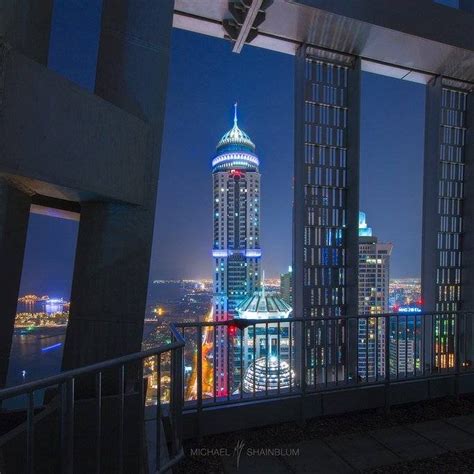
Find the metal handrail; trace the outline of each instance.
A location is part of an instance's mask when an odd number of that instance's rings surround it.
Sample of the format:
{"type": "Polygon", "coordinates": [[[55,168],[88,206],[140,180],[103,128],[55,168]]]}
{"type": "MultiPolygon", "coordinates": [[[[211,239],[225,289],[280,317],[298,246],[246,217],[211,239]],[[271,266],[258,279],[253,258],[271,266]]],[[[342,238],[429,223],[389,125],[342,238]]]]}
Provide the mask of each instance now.
{"type": "Polygon", "coordinates": [[[157,355],[185,346],[185,341],[178,332],[180,341],[144,351],[134,353],[101,362],[62,372],[61,374],[51,376],[38,380],[0,390],[0,400],[2,400],[26,394],[38,390],[61,384],[73,378],[88,374],[90,375],[106,369],[112,368],[132,362],[145,359],[149,357],[157,355]]]}
{"type": "MultiPolygon", "coordinates": [[[[95,411],[96,447],[95,452],[96,472],[100,472],[102,460],[102,400],[104,396],[102,386],[102,373],[115,368],[119,370],[118,374],[117,395],[119,399],[118,424],[118,472],[124,472],[124,421],[126,384],[125,383],[125,366],[140,362],[156,356],[156,373],[158,377],[161,373],[162,354],[170,353],[172,362],[169,410],[172,452],[170,458],[161,466],[161,413],[160,385],[158,385],[157,395],[156,472],[164,472],[183,458],[182,439],[183,380],[182,376],[183,366],[183,351],[185,340],[174,326],[170,325],[171,335],[175,342],[71,370],[39,380],[0,390],[0,401],[23,395],[27,396],[26,419],[22,429],[26,432],[26,472],[30,473],[35,472],[35,422],[39,421],[35,412],[34,395],[36,391],[54,387],[58,389],[57,408],[60,418],[61,472],[73,472],[74,464],[75,385],[76,379],[82,376],[88,376],[95,380],[95,411]]],[[[143,438],[146,431],[144,427],[145,385],[141,367],[137,373],[139,382],[135,385],[140,402],[137,409],[138,419],[143,438]]],[[[141,463],[144,459],[144,446],[142,442],[136,457],[141,463]]]]}
{"type": "MultiPolygon", "coordinates": [[[[326,317],[254,319],[235,319],[224,321],[208,321],[176,324],[196,356],[186,381],[185,411],[197,411],[197,437],[201,434],[199,425],[202,410],[219,406],[295,396],[303,398],[313,393],[385,385],[387,411],[390,407],[390,385],[415,379],[422,380],[450,375],[456,378],[456,389],[459,393],[459,378],[461,374],[474,371],[474,351],[466,347],[466,330],[474,336],[474,311],[439,311],[412,313],[391,313],[326,317]],[[227,355],[221,355],[228,369],[221,375],[225,389],[222,395],[216,388],[216,358],[220,347],[215,336],[221,327],[225,329],[220,344],[227,349],[227,355]],[[276,360],[284,360],[289,368],[289,375],[282,389],[280,377],[281,366],[279,361],[272,376],[269,370],[269,358],[276,354],[276,360]],[[246,388],[243,381],[246,368],[260,357],[260,370],[264,384],[256,387],[256,364],[249,374],[246,388]],[[257,356],[257,336],[262,343],[264,353],[257,356]],[[284,355],[287,359],[282,359],[281,341],[284,336],[287,340],[284,355]],[[243,340],[247,330],[254,331],[246,336],[251,344],[245,348],[243,340]],[[318,361],[311,353],[315,348],[323,354],[318,361]],[[269,379],[275,380],[275,371],[279,372],[276,383],[269,387],[269,379]],[[252,346],[252,359],[243,353],[252,346]],[[269,335],[277,342],[273,347],[269,345],[269,335]],[[446,332],[446,340],[441,341],[440,331],[446,332]],[[205,343],[209,356],[203,357],[205,343]],[[206,364],[206,377],[203,378],[203,364],[206,364]],[[206,380],[207,388],[203,393],[203,381],[206,380]],[[281,332],[284,324],[286,333],[281,332]]],[[[302,418],[306,417],[302,407],[302,418]]]]}
{"type": "Polygon", "coordinates": [[[174,323],[169,325],[177,328],[227,326],[233,326],[239,323],[244,323],[250,326],[257,324],[295,322],[308,322],[306,323],[325,321],[332,321],[330,322],[345,320],[365,318],[378,318],[401,317],[445,316],[450,315],[466,315],[474,314],[474,311],[455,311],[433,312],[424,312],[413,313],[389,313],[371,314],[347,315],[318,317],[309,317],[305,318],[301,317],[275,318],[263,319],[246,319],[240,318],[230,319],[226,321],[208,321],[190,322],[174,323]]]}

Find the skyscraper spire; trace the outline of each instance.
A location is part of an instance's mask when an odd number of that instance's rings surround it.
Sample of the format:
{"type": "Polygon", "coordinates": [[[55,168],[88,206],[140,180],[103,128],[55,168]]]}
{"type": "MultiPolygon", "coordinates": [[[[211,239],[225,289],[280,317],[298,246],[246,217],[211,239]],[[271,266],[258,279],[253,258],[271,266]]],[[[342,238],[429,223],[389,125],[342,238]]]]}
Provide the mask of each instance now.
{"type": "Polygon", "coordinates": [[[238,104],[236,101],[234,104],[234,126],[237,126],[238,119],[237,114],[237,108],[238,104]]]}

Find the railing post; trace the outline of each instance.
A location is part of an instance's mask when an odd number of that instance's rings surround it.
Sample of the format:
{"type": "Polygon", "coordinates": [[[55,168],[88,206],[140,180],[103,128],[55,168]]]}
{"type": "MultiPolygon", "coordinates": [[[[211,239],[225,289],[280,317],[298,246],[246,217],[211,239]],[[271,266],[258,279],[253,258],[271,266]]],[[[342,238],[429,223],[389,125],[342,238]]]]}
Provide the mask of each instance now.
{"type": "Polygon", "coordinates": [[[161,355],[157,353],[156,358],[156,366],[157,388],[157,395],[156,418],[156,456],[156,471],[160,472],[161,464],[161,443],[162,439],[161,434],[161,355]]]}
{"type": "Polygon", "coordinates": [[[102,434],[102,372],[98,372],[96,375],[95,387],[96,391],[96,428],[97,430],[96,435],[96,474],[100,474],[101,470],[101,456],[102,434]]]}
{"type": "Polygon", "coordinates": [[[202,439],[201,427],[202,415],[202,342],[202,326],[199,325],[197,328],[197,438],[200,443],[202,439]]]}
{"type": "Polygon", "coordinates": [[[30,474],[34,472],[34,447],[35,443],[34,424],[34,392],[29,392],[27,395],[27,473],[30,474]]]}
{"type": "Polygon", "coordinates": [[[171,408],[172,424],[174,431],[174,435],[172,439],[173,454],[177,456],[181,448],[182,430],[183,389],[183,347],[178,347],[172,351],[172,364],[171,373],[172,379],[171,408]]]}
{"type": "MultiPolygon", "coordinates": [[[[385,368],[385,413],[388,415],[390,412],[390,407],[391,403],[390,396],[390,338],[389,340],[390,332],[390,316],[384,316],[385,320],[385,342],[384,340],[385,348],[384,360],[385,368]]],[[[397,340],[396,342],[398,346],[398,318],[397,321],[397,340]]],[[[398,359],[396,363],[398,366],[398,359]]]]}
{"type": "Polygon", "coordinates": [[[460,346],[461,339],[460,330],[461,326],[460,321],[461,314],[456,312],[455,316],[455,336],[454,340],[455,344],[455,398],[459,400],[460,390],[460,379],[459,381],[460,373],[460,353],[461,355],[460,346]]]}
{"type": "Polygon", "coordinates": [[[123,473],[124,456],[124,422],[125,400],[125,367],[123,363],[120,367],[118,385],[119,390],[118,397],[119,432],[118,435],[118,471],[120,474],[123,473]]]}
{"type": "Polygon", "coordinates": [[[306,321],[302,319],[301,324],[301,338],[300,345],[301,357],[300,362],[301,368],[300,368],[301,402],[301,415],[300,424],[303,428],[306,422],[305,407],[306,383],[306,355],[305,357],[306,349],[306,336],[305,332],[306,321]]]}

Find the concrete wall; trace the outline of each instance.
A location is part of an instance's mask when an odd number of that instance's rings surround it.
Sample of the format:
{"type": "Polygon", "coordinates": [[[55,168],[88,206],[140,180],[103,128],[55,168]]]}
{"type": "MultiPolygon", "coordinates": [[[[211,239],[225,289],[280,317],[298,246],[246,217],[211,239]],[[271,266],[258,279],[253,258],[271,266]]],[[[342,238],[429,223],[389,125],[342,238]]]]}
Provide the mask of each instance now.
{"type": "MultiPolygon", "coordinates": [[[[306,5],[367,23],[402,32],[446,44],[474,51],[474,38],[471,32],[474,18],[463,11],[437,4],[432,0],[350,0],[289,0],[295,3],[306,5]]],[[[472,0],[465,0],[466,4],[472,0]]]]}
{"type": "Polygon", "coordinates": [[[14,187],[7,181],[0,178],[0,285],[2,291],[2,298],[0,298],[0,389],[5,385],[8,372],[8,367],[17,303],[28,225],[30,202],[30,197],[14,187]]]}
{"type": "Polygon", "coordinates": [[[438,266],[437,235],[439,228],[438,203],[440,131],[441,120],[440,116],[441,94],[441,76],[431,81],[426,87],[425,133],[423,183],[422,252],[422,293],[425,311],[436,311],[436,270],[438,266]]]}
{"type": "Polygon", "coordinates": [[[0,37],[2,36],[19,52],[33,60],[41,64],[46,65],[48,61],[50,32],[54,0],[4,0],[0,6],[0,37]]]}
{"type": "MultiPolygon", "coordinates": [[[[144,201],[144,192],[149,171],[145,163],[150,131],[148,125],[141,119],[86,91],[35,62],[12,50],[7,57],[5,78],[3,112],[0,116],[0,173],[7,173],[39,181],[71,190],[69,199],[112,199],[141,205],[144,201]]],[[[32,189],[36,192],[49,192],[42,189],[32,189]]]]}
{"type": "MultiPolygon", "coordinates": [[[[474,287],[474,186],[470,183],[474,183],[474,91],[467,96],[467,102],[466,125],[467,129],[466,136],[466,143],[464,153],[464,177],[466,185],[464,187],[463,214],[463,223],[464,227],[462,240],[463,260],[462,280],[463,284],[461,299],[462,301],[462,310],[467,311],[474,311],[474,293],[472,290],[474,287]]],[[[471,340],[471,355],[474,351],[474,348],[471,340]]],[[[474,334],[474,327],[471,331],[471,338],[474,334]]]]}
{"type": "Polygon", "coordinates": [[[304,396],[296,395],[275,399],[238,403],[231,405],[217,406],[204,409],[200,415],[194,410],[189,408],[185,411],[183,419],[183,435],[185,439],[195,438],[199,435],[204,436],[243,430],[289,422],[302,422],[307,419],[323,416],[337,415],[353,412],[372,409],[386,409],[387,407],[456,395],[456,389],[459,394],[471,393],[474,389],[474,373],[460,375],[458,379],[453,375],[449,376],[417,380],[416,379],[392,383],[388,388],[382,385],[332,390],[310,393],[304,396]],[[198,434],[198,423],[202,431],[198,434]]]}
{"type": "Polygon", "coordinates": [[[81,204],[81,214],[71,300],[71,310],[64,351],[63,366],[66,369],[140,350],[141,346],[153,233],[158,174],[164,118],[170,42],[173,8],[173,1],[129,0],[118,3],[112,0],[104,0],[95,92],[98,96],[143,121],[149,126],[150,133],[137,165],[144,177],[141,186],[143,201],[141,206],[92,200],[81,204]]]}

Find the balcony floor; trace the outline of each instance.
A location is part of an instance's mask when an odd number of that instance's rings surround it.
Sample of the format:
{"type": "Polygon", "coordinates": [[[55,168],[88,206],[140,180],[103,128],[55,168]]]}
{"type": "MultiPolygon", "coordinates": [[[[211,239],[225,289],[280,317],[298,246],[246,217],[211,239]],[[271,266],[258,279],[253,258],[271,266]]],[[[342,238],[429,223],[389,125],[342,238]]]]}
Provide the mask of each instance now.
{"type": "Polygon", "coordinates": [[[308,420],[305,427],[292,423],[207,437],[200,443],[193,441],[186,444],[186,458],[178,468],[178,472],[233,473],[291,473],[400,472],[474,472],[474,394],[458,399],[440,399],[393,408],[389,415],[371,411],[308,420]],[[235,450],[239,443],[242,447],[239,469],[236,464],[237,458],[235,450]]]}

